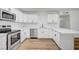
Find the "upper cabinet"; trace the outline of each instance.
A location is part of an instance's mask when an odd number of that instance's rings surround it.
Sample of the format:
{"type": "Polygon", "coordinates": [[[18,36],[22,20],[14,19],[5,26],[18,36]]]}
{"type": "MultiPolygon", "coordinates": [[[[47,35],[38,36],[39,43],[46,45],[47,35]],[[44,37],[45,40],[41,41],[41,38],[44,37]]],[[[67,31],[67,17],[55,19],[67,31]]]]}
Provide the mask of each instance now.
{"type": "Polygon", "coordinates": [[[56,26],[54,27],[59,27],[60,20],[59,15],[59,14],[48,14],[48,24],[51,25],[56,26]]]}
{"type": "Polygon", "coordinates": [[[37,23],[37,15],[35,14],[25,14],[18,10],[13,8],[12,10],[11,8],[11,12],[15,13],[16,15],[16,22],[21,22],[30,24],[33,23],[37,23]]]}
{"type": "Polygon", "coordinates": [[[59,15],[57,14],[48,14],[48,23],[57,23],[59,20],[58,21],[59,15]]]}
{"type": "Polygon", "coordinates": [[[29,23],[37,23],[37,15],[35,14],[25,14],[24,17],[24,22],[29,23]]]}

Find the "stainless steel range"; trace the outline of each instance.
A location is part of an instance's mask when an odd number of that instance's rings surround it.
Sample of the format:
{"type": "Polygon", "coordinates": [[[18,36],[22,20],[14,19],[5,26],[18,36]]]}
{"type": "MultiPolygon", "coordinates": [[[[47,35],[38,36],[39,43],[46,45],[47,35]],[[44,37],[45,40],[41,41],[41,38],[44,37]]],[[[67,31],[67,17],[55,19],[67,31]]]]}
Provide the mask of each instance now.
{"type": "Polygon", "coordinates": [[[19,46],[21,42],[20,38],[20,36],[21,38],[20,33],[21,35],[20,30],[11,30],[11,28],[1,28],[0,31],[0,39],[1,37],[0,42],[0,50],[11,50],[15,49],[19,46]]]}

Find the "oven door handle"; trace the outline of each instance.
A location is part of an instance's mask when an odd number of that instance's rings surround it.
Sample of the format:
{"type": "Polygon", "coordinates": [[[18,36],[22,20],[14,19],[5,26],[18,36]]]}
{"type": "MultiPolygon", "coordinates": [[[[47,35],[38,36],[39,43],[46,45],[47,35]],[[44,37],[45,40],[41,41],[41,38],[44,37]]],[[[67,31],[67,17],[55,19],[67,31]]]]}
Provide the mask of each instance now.
{"type": "Polygon", "coordinates": [[[11,39],[18,39],[16,38],[12,38],[11,36],[11,39]]]}

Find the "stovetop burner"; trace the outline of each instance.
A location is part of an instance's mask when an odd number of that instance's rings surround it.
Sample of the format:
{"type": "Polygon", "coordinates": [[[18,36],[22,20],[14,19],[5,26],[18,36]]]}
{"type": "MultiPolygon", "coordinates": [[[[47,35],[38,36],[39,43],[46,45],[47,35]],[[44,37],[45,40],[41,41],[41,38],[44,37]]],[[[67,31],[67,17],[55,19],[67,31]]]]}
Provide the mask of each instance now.
{"type": "Polygon", "coordinates": [[[0,33],[4,33],[11,32],[11,28],[2,28],[1,30],[0,28],[0,33]]]}

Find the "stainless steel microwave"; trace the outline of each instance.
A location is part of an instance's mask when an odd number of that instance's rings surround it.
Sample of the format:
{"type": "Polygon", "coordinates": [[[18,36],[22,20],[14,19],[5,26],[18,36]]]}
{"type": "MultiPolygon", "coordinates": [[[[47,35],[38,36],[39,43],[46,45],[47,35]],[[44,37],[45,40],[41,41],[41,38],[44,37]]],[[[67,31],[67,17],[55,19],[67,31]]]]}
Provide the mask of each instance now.
{"type": "Polygon", "coordinates": [[[12,21],[16,20],[16,14],[15,14],[3,9],[0,9],[0,20],[6,20],[4,21],[8,20],[6,21],[12,21]]]}

